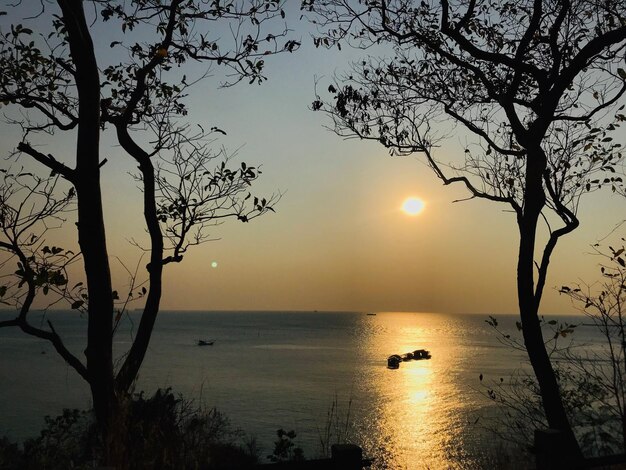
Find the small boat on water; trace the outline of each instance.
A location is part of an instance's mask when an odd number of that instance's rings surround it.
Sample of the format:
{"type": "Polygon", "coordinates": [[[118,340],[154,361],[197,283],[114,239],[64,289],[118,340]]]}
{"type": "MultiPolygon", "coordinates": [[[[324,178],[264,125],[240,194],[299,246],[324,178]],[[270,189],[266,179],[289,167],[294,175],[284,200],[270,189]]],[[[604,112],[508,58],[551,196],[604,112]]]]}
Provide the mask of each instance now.
{"type": "Polygon", "coordinates": [[[399,355],[395,354],[390,356],[389,356],[387,360],[387,367],[390,369],[398,369],[400,364],[401,361],[402,363],[402,359],[399,355]]]}
{"type": "Polygon", "coordinates": [[[387,368],[392,369],[398,369],[401,362],[407,362],[413,360],[417,360],[430,359],[431,355],[429,351],[424,349],[420,349],[412,352],[409,352],[402,355],[394,354],[388,357],[387,362],[387,368]]]}
{"type": "Polygon", "coordinates": [[[198,346],[211,346],[214,344],[215,340],[203,340],[199,339],[197,343],[198,346]]]}
{"type": "Polygon", "coordinates": [[[367,316],[376,316],[376,313],[367,313],[367,316]]]}
{"type": "Polygon", "coordinates": [[[429,351],[424,349],[418,349],[420,350],[415,350],[413,353],[413,360],[430,359],[431,355],[429,351]]]}

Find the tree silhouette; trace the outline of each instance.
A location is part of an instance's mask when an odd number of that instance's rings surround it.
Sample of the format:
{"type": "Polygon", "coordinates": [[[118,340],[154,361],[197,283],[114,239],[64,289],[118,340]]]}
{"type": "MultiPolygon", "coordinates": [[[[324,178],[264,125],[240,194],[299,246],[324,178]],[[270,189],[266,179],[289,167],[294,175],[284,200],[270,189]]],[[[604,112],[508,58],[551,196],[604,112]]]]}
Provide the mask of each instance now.
{"type": "Polygon", "coordinates": [[[561,400],[558,383],[545,348],[538,315],[551,257],[558,240],[578,227],[577,208],[581,194],[606,185],[618,190],[623,180],[618,174],[623,157],[620,144],[613,141],[613,132],[626,117],[622,113],[626,81],[623,59],[626,46],[626,5],[620,0],[597,2],[582,0],[532,1],[448,0],[434,1],[384,0],[362,1],[340,0],[303,0],[302,7],[318,26],[316,45],[330,47],[344,43],[369,51],[372,55],[353,65],[348,75],[339,77],[327,89],[332,98],[317,97],[312,107],[330,114],[337,134],[376,140],[396,154],[422,153],[435,174],[446,184],[461,183],[473,197],[506,204],[513,210],[519,230],[519,246],[517,266],[517,293],[525,346],[540,387],[544,410],[550,427],[563,431],[567,437],[570,457],[581,455],[561,400]],[[433,152],[443,137],[441,129],[446,122],[454,122],[472,143],[465,148],[465,164],[449,168],[437,160],[433,152]],[[540,236],[542,220],[548,229],[545,239],[540,236]]]}
{"type": "Polygon", "coordinates": [[[246,192],[261,172],[256,168],[242,164],[232,169],[224,152],[211,152],[210,135],[224,131],[191,126],[186,120],[185,96],[190,87],[206,77],[209,65],[225,69],[224,87],[244,80],[254,84],[264,81],[265,56],[297,50],[299,43],[288,39],[281,0],[261,0],[216,2],[184,0],[136,0],[131,2],[62,0],[53,2],[18,2],[3,13],[13,23],[0,36],[0,102],[4,105],[6,124],[20,128],[22,137],[16,144],[16,157],[29,156],[52,174],[48,179],[4,168],[4,187],[0,202],[2,249],[10,257],[3,264],[18,262],[13,281],[0,287],[1,299],[18,307],[17,317],[0,323],[0,327],[20,327],[25,333],[49,340],[66,361],[89,383],[97,420],[103,432],[107,462],[123,464],[123,429],[116,430],[123,404],[142,364],[159,309],[163,270],[169,263],[180,262],[189,247],[207,240],[206,227],[230,217],[246,222],[271,210],[278,196],[257,199],[246,192]],[[127,302],[113,290],[103,216],[100,170],[107,161],[100,158],[101,134],[112,129],[119,145],[136,162],[143,199],[143,219],[150,239],[145,284],[134,286],[145,302],[136,335],[119,368],[115,369],[111,342],[121,314],[115,304],[127,302]],[[88,314],[86,362],[67,350],[51,322],[44,328],[34,328],[27,318],[35,296],[52,292],[88,314]],[[75,211],[80,255],[44,243],[51,220],[61,221],[70,209],[75,211]],[[63,158],[37,150],[56,135],[75,140],[74,157],[63,158]],[[94,45],[93,32],[103,26],[120,29],[119,39],[110,43],[110,53],[94,45]],[[81,259],[85,276],[84,282],[69,285],[66,266],[81,259]],[[193,81],[182,71],[198,69],[193,64],[204,64],[204,70],[193,81]],[[69,189],[58,191],[63,179],[69,189]]]}

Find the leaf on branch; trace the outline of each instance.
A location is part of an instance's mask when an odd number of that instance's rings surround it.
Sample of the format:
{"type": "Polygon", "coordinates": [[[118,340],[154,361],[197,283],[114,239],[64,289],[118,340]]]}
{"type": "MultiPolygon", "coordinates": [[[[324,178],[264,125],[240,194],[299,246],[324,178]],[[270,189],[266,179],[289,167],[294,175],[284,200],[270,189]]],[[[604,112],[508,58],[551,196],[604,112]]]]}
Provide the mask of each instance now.
{"type": "Polygon", "coordinates": [[[227,135],[227,133],[221,129],[220,129],[217,127],[211,127],[211,132],[216,132],[220,133],[224,135],[227,135]]]}

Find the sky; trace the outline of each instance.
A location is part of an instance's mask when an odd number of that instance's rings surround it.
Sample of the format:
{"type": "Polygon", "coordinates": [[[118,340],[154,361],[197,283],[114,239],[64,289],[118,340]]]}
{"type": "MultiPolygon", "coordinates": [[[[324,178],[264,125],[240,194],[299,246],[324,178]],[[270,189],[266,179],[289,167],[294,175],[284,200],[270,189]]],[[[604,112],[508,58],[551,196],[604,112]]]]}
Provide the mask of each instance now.
{"type": "MultiPolygon", "coordinates": [[[[361,56],[363,51],[315,49],[309,36],[309,27],[290,11],[292,36],[303,41],[299,51],[267,59],[267,81],[261,85],[242,83],[232,88],[219,88],[219,74],[197,85],[189,100],[189,120],[205,127],[217,126],[228,132],[218,143],[238,152],[238,158],[252,165],[262,165],[263,176],[254,187],[255,194],[284,193],[274,214],[270,213],[247,224],[231,221],[211,231],[216,240],[193,249],[179,265],[166,266],[163,309],[248,310],[413,311],[495,314],[517,312],[515,280],[517,231],[514,215],[504,206],[480,200],[453,203],[468,196],[461,186],[443,186],[419,156],[391,157],[378,143],[342,139],[327,129],[328,117],[310,110],[317,80],[323,90],[335,74],[347,70],[350,62],[361,56]],[[405,198],[420,197],[426,206],[418,216],[409,216],[400,209],[405,198]]],[[[603,192],[589,195],[580,206],[581,227],[557,245],[542,306],[543,314],[572,313],[575,308],[555,289],[582,280],[591,283],[598,279],[598,258],[590,254],[590,245],[607,235],[616,224],[625,218],[623,200],[603,192]]],[[[108,243],[116,289],[124,290],[128,279],[120,260],[132,271],[142,255],[128,240],[145,238],[141,220],[141,195],[128,172],[133,171],[133,163],[105,134],[102,155],[110,160],[102,169],[108,243]]],[[[461,161],[464,145],[458,134],[452,131],[436,152],[442,161],[461,161]]],[[[19,141],[19,131],[0,123],[0,149],[7,154],[19,141]]],[[[73,137],[57,136],[44,144],[52,151],[71,155],[73,137]]],[[[99,28],[96,38],[103,63],[110,58],[106,45],[118,33],[99,28]]],[[[50,234],[51,242],[75,243],[73,224],[68,223],[64,229],[50,234]]]]}

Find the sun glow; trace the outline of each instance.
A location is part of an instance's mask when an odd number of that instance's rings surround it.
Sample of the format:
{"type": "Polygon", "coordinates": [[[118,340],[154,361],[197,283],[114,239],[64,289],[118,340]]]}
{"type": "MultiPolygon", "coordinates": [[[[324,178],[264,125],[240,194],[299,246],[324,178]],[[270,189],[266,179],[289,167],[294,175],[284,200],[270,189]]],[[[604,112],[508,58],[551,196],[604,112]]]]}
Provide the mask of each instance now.
{"type": "Polygon", "coordinates": [[[420,199],[416,197],[409,197],[403,202],[402,206],[402,210],[407,214],[412,216],[416,216],[422,212],[424,208],[424,202],[420,199]]]}

